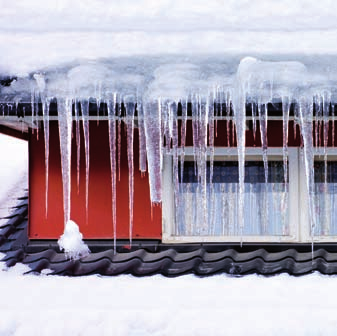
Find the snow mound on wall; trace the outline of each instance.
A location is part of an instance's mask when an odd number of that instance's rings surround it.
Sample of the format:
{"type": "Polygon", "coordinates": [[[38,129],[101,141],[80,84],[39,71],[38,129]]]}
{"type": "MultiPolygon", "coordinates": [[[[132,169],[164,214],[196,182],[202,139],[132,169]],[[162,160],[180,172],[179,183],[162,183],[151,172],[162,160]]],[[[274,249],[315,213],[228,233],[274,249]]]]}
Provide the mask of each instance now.
{"type": "Polygon", "coordinates": [[[63,234],[58,241],[59,246],[62,252],[64,250],[66,258],[76,260],[87,256],[90,252],[89,248],[82,240],[83,236],[80,232],[77,224],[74,221],[70,220],[66,224],[65,229],[63,234]]]}

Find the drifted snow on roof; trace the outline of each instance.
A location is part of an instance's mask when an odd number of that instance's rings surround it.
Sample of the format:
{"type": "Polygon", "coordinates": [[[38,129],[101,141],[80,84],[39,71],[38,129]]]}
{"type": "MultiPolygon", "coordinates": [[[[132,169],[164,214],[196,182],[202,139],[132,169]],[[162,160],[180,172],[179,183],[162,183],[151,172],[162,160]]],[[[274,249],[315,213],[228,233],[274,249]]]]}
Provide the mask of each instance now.
{"type": "Polygon", "coordinates": [[[25,75],[42,68],[61,65],[81,59],[92,60],[125,56],[146,55],[189,55],[264,54],[336,54],[337,48],[335,43],[337,35],[336,22],[337,16],[336,3],[328,0],[319,1],[306,0],[294,1],[284,0],[276,2],[267,0],[239,1],[232,0],[224,2],[214,0],[205,2],[201,1],[143,0],[113,1],[102,0],[84,1],[49,1],[35,0],[28,3],[21,1],[10,3],[1,0],[2,13],[0,19],[0,42],[6,52],[0,53],[0,73],[15,75],[25,75]]]}

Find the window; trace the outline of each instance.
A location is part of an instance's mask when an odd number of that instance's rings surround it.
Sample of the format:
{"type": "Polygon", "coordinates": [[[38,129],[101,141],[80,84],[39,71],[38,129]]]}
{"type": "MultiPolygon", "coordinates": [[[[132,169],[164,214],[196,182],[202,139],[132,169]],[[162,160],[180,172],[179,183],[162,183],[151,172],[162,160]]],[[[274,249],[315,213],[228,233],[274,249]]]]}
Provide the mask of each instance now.
{"type": "MultiPolygon", "coordinates": [[[[302,236],[300,241],[311,241],[330,242],[337,241],[337,166],[337,152],[335,148],[328,148],[325,155],[322,148],[314,150],[314,183],[313,210],[309,209],[309,198],[306,186],[306,181],[305,174],[299,172],[299,195],[301,207],[300,218],[302,236]],[[310,222],[313,224],[313,235],[311,235],[310,222]],[[324,159],[326,155],[327,160],[324,159]]],[[[304,169],[302,161],[302,169],[304,169]]]]}
{"type": "Polygon", "coordinates": [[[207,161],[206,172],[206,180],[203,188],[202,183],[198,183],[198,175],[193,153],[187,151],[183,166],[173,170],[173,162],[172,155],[167,155],[164,160],[163,232],[163,242],[294,242],[329,241],[337,240],[337,157],[334,149],[327,149],[327,161],[321,153],[315,151],[314,220],[314,238],[311,234],[310,212],[302,151],[300,148],[289,148],[287,170],[285,172],[283,159],[282,148],[268,148],[268,183],[265,183],[265,172],[261,148],[247,148],[245,164],[244,214],[239,213],[238,165],[236,149],[216,148],[214,158],[212,180],[211,184],[211,162],[207,161]],[[243,228],[240,227],[240,216],[244,218],[243,223],[243,228]],[[177,179],[173,176],[175,172],[179,175],[177,179]]]}

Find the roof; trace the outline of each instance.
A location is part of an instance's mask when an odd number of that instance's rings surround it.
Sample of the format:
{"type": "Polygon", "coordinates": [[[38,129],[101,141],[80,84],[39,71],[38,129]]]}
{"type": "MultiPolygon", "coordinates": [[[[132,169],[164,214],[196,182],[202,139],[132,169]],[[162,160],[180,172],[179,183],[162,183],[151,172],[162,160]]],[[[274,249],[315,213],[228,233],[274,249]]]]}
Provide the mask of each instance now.
{"type": "Polygon", "coordinates": [[[130,250],[123,241],[119,242],[116,255],[111,247],[112,243],[108,241],[86,241],[93,252],[89,256],[79,260],[67,260],[58,247],[56,241],[28,241],[28,196],[20,198],[6,224],[0,228],[0,252],[5,253],[5,257],[1,260],[9,267],[19,262],[28,265],[33,273],[39,273],[45,269],[51,270],[51,274],[74,276],[97,274],[110,276],[124,274],[131,274],[135,276],[146,276],[156,274],[172,277],[190,273],[200,276],[207,276],[219,273],[225,273],[237,276],[255,273],[265,275],[272,275],[282,273],[288,273],[294,275],[302,275],[317,271],[323,274],[337,274],[337,245],[318,244],[314,246],[314,251],[312,255],[310,244],[287,245],[277,244],[258,245],[244,244],[245,246],[221,244],[162,244],[157,241],[137,241],[130,250]]]}

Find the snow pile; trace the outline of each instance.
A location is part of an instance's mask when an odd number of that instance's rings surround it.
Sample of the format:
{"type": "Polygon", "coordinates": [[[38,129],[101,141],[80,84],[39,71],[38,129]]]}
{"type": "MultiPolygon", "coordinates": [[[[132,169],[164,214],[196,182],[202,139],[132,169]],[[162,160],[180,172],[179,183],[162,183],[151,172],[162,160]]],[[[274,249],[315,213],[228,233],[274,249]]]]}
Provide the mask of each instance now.
{"type": "Polygon", "coordinates": [[[64,251],[66,258],[77,260],[78,259],[86,257],[90,252],[88,246],[84,243],[82,239],[83,237],[79,230],[78,226],[73,220],[69,220],[66,224],[63,234],[58,241],[61,251],[64,251]]]}

